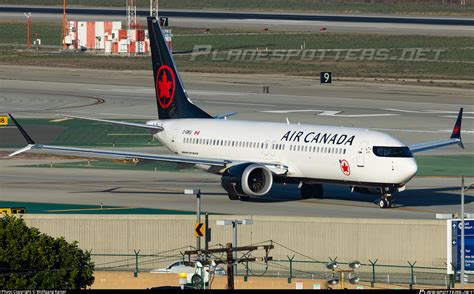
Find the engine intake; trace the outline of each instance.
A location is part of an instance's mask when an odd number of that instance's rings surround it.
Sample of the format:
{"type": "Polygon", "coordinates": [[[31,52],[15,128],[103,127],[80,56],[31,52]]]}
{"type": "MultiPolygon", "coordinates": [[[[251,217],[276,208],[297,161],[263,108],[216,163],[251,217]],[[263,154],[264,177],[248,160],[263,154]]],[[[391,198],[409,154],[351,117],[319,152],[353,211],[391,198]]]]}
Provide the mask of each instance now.
{"type": "Polygon", "coordinates": [[[244,163],[232,167],[226,170],[222,176],[221,181],[222,187],[229,193],[230,193],[242,196],[262,196],[268,193],[273,184],[273,176],[271,170],[264,165],[252,163],[244,163]]]}

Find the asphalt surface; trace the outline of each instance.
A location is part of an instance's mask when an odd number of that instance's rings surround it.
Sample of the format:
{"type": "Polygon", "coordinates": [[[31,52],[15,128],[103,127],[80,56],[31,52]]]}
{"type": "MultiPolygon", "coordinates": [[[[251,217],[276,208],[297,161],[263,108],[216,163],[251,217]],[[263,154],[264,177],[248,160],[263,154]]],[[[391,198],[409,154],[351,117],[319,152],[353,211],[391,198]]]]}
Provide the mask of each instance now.
{"type": "MultiPolygon", "coordinates": [[[[336,15],[321,14],[283,13],[247,12],[227,12],[191,10],[160,10],[159,16],[170,17],[193,18],[224,19],[252,19],[275,20],[288,20],[342,22],[367,23],[392,23],[415,24],[446,25],[457,25],[464,26],[474,25],[474,19],[468,18],[442,18],[420,17],[379,16],[336,15]]],[[[68,14],[89,15],[103,15],[126,16],[126,10],[118,8],[78,8],[75,7],[66,9],[68,14]]],[[[32,13],[63,14],[63,7],[48,7],[30,6],[26,9],[32,13]]],[[[24,13],[26,7],[4,6],[0,6],[0,12],[24,13]]],[[[144,17],[149,16],[149,10],[143,9],[136,9],[137,16],[144,17]]]]}
{"type": "MultiPolygon", "coordinates": [[[[460,178],[443,178],[417,177],[408,184],[407,191],[396,195],[395,208],[387,210],[379,209],[374,203],[378,196],[351,193],[347,187],[326,186],[324,200],[301,200],[295,186],[276,187],[269,197],[243,202],[229,200],[220,186],[220,177],[196,171],[162,172],[75,169],[71,168],[32,168],[18,167],[41,161],[21,157],[17,159],[0,160],[0,200],[62,203],[119,206],[135,206],[161,209],[194,210],[196,200],[182,194],[183,189],[200,187],[204,193],[203,209],[216,213],[385,218],[433,218],[436,212],[450,213],[458,210],[460,178]]],[[[358,81],[336,81],[331,85],[322,86],[315,78],[278,75],[247,75],[183,73],[182,77],[193,101],[210,113],[239,112],[232,119],[243,119],[285,121],[287,116],[291,123],[306,123],[366,127],[387,132],[409,144],[448,137],[460,106],[466,107],[463,128],[464,150],[454,146],[430,152],[426,154],[474,154],[474,108],[472,100],[474,90],[467,89],[358,81]],[[262,85],[270,85],[270,94],[262,94],[262,85]]],[[[0,71],[0,113],[12,112],[18,117],[45,117],[58,118],[57,114],[71,114],[107,118],[127,118],[156,119],[156,110],[151,73],[146,71],[124,72],[1,66],[0,71]]],[[[474,211],[474,195],[471,190],[466,193],[466,211],[474,211]]],[[[140,148],[140,151],[163,153],[163,149],[140,148]]],[[[42,134],[30,134],[40,141],[42,134]]],[[[473,178],[467,178],[466,183],[473,184],[473,178]]]]}
{"type": "MultiPolygon", "coordinates": [[[[420,34],[456,36],[474,36],[474,18],[466,17],[459,18],[449,17],[419,17],[397,16],[328,14],[320,13],[316,14],[292,13],[237,12],[225,12],[194,10],[160,10],[160,16],[170,17],[170,25],[182,27],[229,28],[264,28],[276,30],[318,31],[323,27],[329,32],[359,32],[405,34],[420,34]]],[[[4,19],[17,19],[23,16],[23,12],[32,12],[35,19],[62,20],[63,7],[22,6],[0,5],[0,16],[4,19]]],[[[117,20],[126,21],[126,10],[117,8],[80,8],[74,7],[67,10],[69,20],[117,20]]],[[[138,18],[144,18],[149,15],[149,10],[137,9],[138,18]]]]}

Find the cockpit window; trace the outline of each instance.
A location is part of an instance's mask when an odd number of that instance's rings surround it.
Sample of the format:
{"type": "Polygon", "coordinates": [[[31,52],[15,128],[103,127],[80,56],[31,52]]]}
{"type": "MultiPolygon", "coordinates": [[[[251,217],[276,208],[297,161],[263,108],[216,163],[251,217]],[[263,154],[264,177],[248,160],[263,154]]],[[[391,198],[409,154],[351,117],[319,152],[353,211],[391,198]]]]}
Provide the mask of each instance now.
{"type": "Polygon", "coordinates": [[[403,147],[393,147],[377,146],[373,146],[373,151],[376,156],[383,157],[413,157],[413,155],[409,148],[407,146],[403,147]]]}

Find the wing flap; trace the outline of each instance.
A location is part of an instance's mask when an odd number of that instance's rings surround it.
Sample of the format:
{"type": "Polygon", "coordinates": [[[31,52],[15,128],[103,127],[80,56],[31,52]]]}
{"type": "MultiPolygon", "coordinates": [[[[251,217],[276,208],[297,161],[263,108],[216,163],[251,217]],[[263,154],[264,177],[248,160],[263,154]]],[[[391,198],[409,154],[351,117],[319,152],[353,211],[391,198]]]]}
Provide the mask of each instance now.
{"type": "Polygon", "coordinates": [[[39,150],[52,151],[56,153],[79,154],[84,157],[86,155],[91,157],[104,158],[136,159],[140,159],[154,161],[159,161],[179,163],[198,164],[223,167],[230,162],[222,160],[186,157],[182,156],[153,154],[145,153],[121,151],[117,151],[102,149],[76,148],[76,147],[59,146],[37,144],[33,145],[30,145],[11,154],[8,156],[13,156],[22,152],[30,150],[39,150]]]}

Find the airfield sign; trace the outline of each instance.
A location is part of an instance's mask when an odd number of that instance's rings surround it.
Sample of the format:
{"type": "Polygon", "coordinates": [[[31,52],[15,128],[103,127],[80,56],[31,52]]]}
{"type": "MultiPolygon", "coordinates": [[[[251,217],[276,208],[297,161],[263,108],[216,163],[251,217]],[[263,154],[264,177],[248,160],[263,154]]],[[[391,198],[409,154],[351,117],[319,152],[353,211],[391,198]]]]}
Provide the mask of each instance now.
{"type": "MultiPolygon", "coordinates": [[[[448,257],[447,262],[447,270],[448,274],[452,274],[456,272],[460,271],[461,265],[461,220],[454,219],[452,220],[448,220],[448,248],[447,253],[448,257]]],[[[470,271],[474,272],[474,219],[466,219],[465,222],[465,271],[469,272],[470,271]]]]}

